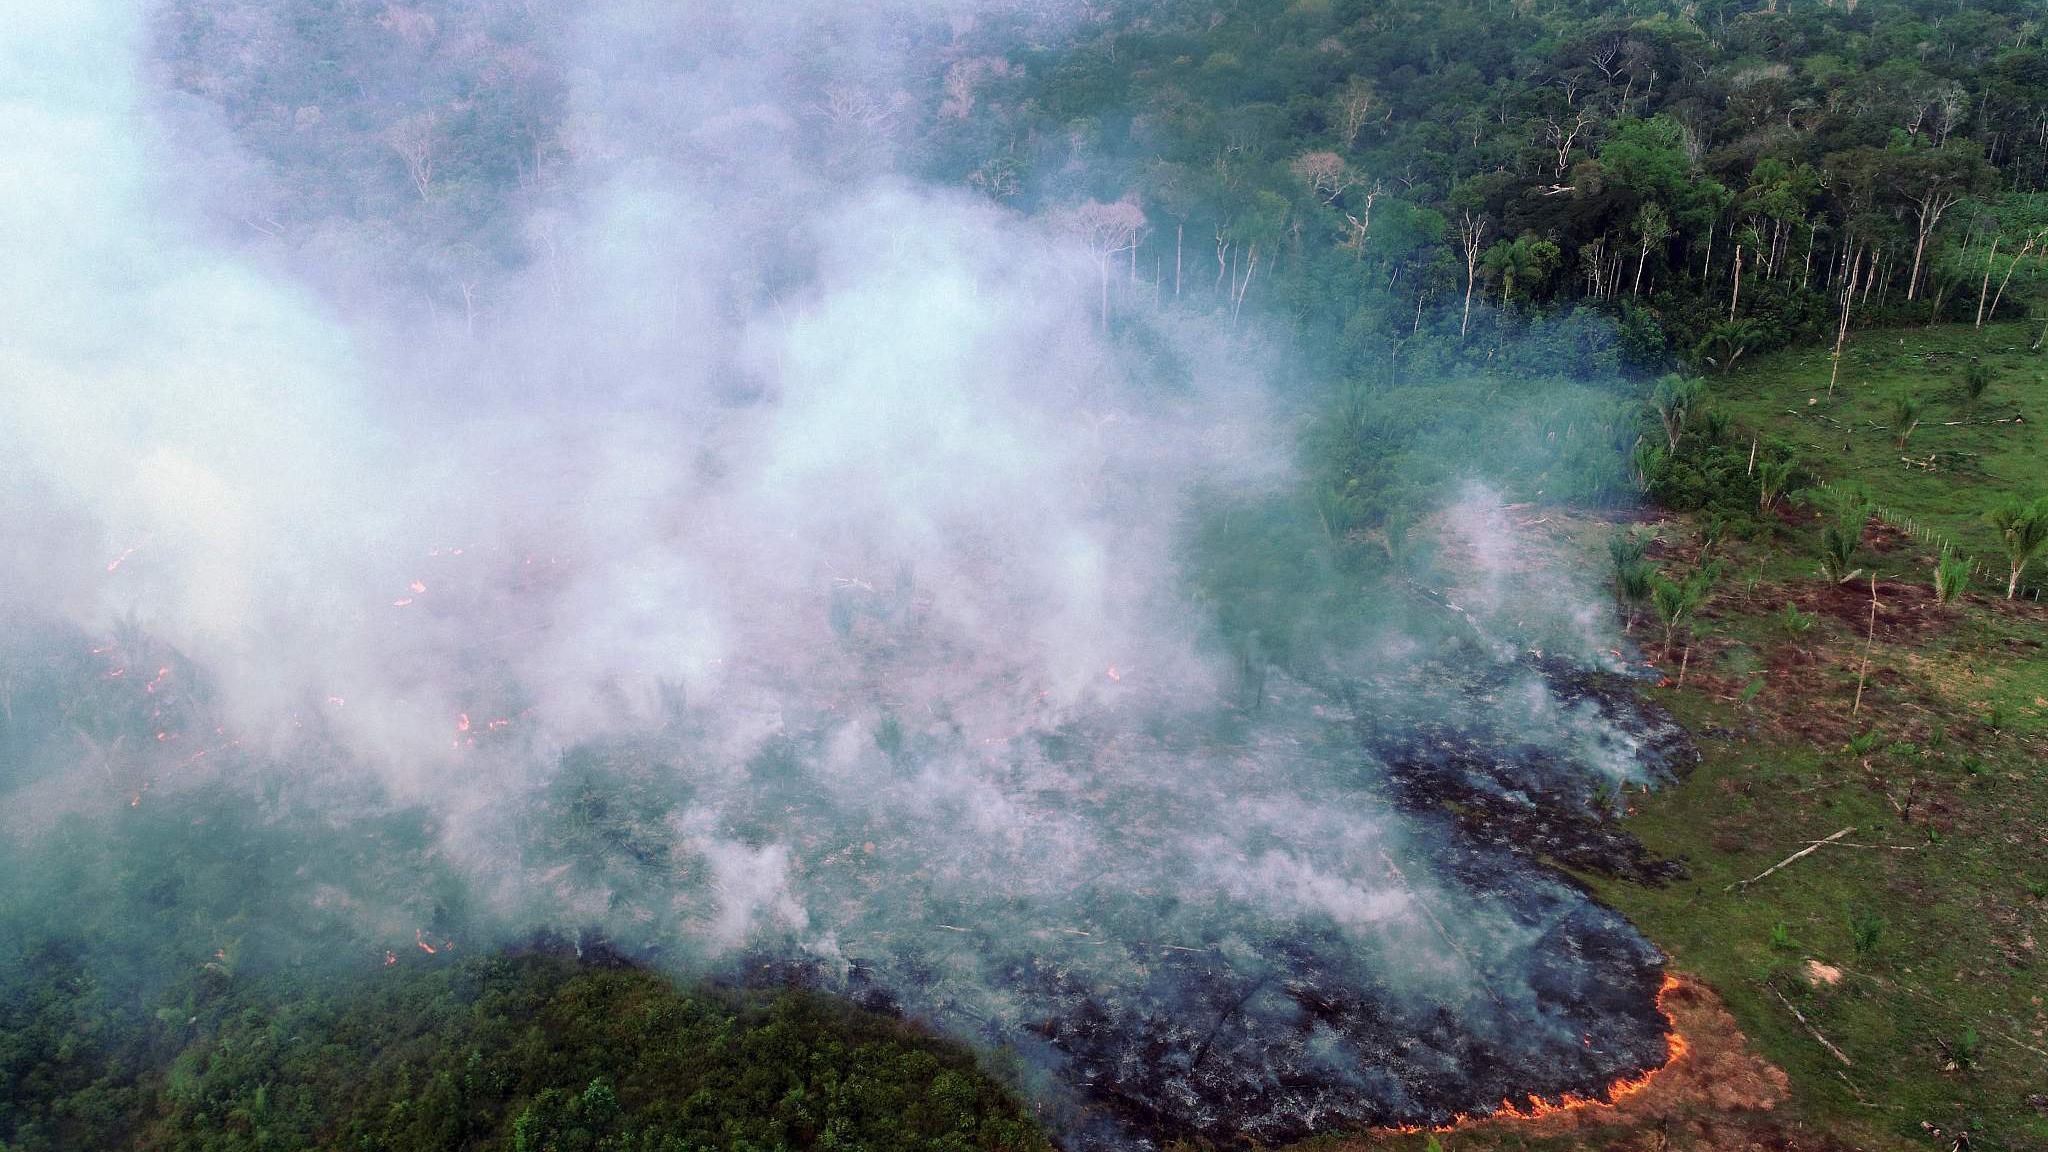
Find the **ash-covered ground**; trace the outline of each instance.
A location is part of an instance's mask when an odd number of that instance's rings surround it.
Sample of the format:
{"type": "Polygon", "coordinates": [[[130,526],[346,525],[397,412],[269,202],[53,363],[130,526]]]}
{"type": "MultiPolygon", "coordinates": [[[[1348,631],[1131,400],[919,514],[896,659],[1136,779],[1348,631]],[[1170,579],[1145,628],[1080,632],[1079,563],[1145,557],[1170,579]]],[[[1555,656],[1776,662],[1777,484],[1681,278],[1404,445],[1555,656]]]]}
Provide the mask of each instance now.
{"type": "Polygon", "coordinates": [[[996,52],[1061,36],[1060,6],[600,4],[475,12],[302,21],[252,5],[44,0],[1,60],[0,105],[34,180],[0,184],[1,242],[35,277],[0,288],[14,324],[0,360],[0,876],[0,918],[75,939],[79,970],[168,1022],[200,1018],[154,999],[196,970],[222,981],[280,966],[422,964],[556,929],[688,976],[800,979],[930,1023],[1010,1063],[1070,1144],[1124,1146],[1182,1135],[1261,1142],[1588,1092],[1664,1060],[1657,953],[1548,864],[1662,875],[1606,817],[1685,756],[1681,736],[1631,699],[1579,546],[1547,559],[1499,491],[1453,483],[1547,476],[1572,436],[1625,447],[1634,433],[1621,392],[1580,432],[1529,425],[1485,442],[1453,420],[1378,414],[1243,302],[1260,247],[1230,291],[1168,296],[1131,255],[1170,218],[1124,178],[1054,175],[1022,201],[923,176],[918,145],[976,75],[1021,79],[996,52]],[[1385,467],[1386,492],[1335,491],[1303,457],[1310,443],[1385,467]],[[469,77],[507,82],[485,109],[469,77]]]}

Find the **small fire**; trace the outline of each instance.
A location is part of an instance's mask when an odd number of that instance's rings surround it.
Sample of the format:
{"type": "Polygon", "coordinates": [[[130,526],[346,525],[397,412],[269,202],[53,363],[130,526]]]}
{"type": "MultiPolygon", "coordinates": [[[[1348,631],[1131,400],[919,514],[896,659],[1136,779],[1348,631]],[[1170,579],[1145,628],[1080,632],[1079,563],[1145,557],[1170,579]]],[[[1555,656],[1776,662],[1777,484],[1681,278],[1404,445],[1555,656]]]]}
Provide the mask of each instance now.
{"type": "Polygon", "coordinates": [[[460,732],[468,732],[471,727],[471,721],[468,713],[458,713],[456,728],[460,732]]]}
{"type": "MultiPolygon", "coordinates": [[[[1690,1044],[1680,1032],[1675,1018],[1666,1006],[1667,996],[1681,985],[1678,978],[1667,971],[1656,997],[1657,1009],[1667,1022],[1667,1056],[1663,1063],[1636,1076],[1617,1079],[1601,1092],[1586,1096],[1568,1093],[1553,1101],[1532,1095],[1521,1102],[1505,1098],[1496,1111],[1478,1114],[1456,1113],[1448,1124],[1431,1127],[1419,1126],[1400,1126],[1391,1130],[1405,1134],[1449,1132],[1469,1125],[1504,1120],[1532,1120],[1563,1113],[1592,1108],[1613,1107],[1643,1091],[1662,1073],[1682,1060],[1690,1049],[1690,1044]]],[[[1587,1036],[1584,1042],[1591,1047],[1591,1037],[1587,1036]]]]}
{"type": "Polygon", "coordinates": [[[387,950],[385,954],[384,963],[387,966],[397,965],[398,959],[395,951],[387,950]]]}
{"type": "Polygon", "coordinates": [[[391,603],[393,607],[404,607],[414,603],[413,597],[404,597],[395,600],[391,603]]]}
{"type": "Polygon", "coordinates": [[[121,565],[137,551],[142,545],[138,543],[127,548],[106,565],[106,571],[111,574],[117,571],[121,565]]]}
{"type": "Polygon", "coordinates": [[[239,739],[230,739],[216,746],[201,749],[178,762],[181,767],[193,764],[215,752],[224,751],[239,745],[239,739]]]}
{"type": "Polygon", "coordinates": [[[416,943],[417,947],[427,954],[432,955],[437,954],[438,949],[425,940],[423,930],[416,929],[416,943]]]}
{"type": "Polygon", "coordinates": [[[1121,676],[1116,666],[1112,664],[1107,669],[1106,675],[1111,680],[1120,682],[1121,676]]]}
{"type": "Polygon", "coordinates": [[[344,707],[346,702],[344,697],[336,695],[331,695],[327,697],[327,702],[336,707],[344,707]]]}
{"type": "Polygon", "coordinates": [[[166,666],[160,666],[155,677],[145,687],[145,692],[153,694],[163,683],[171,673],[171,669],[166,666]]]}

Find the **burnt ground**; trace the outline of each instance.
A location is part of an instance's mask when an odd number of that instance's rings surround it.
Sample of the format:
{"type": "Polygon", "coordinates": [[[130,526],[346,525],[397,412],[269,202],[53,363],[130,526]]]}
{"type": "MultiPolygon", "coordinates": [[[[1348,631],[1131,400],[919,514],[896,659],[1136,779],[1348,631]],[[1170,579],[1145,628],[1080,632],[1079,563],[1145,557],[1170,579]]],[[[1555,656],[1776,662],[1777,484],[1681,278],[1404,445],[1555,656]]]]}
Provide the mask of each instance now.
{"type": "MultiPolygon", "coordinates": [[[[1064,755],[1115,773],[1155,778],[1147,760],[1176,757],[1199,779],[1219,740],[1240,754],[1233,785],[1243,793],[1304,793],[1367,812],[1396,833],[1380,841],[1323,845],[1350,883],[1409,901],[1415,922],[1406,936],[1366,930],[1220,893],[1201,899],[1169,883],[1103,884],[997,902],[959,900],[899,910],[889,933],[862,937],[847,923],[848,991],[866,1005],[898,1012],[1020,1055],[1052,1077],[1039,1091],[1054,1127],[1073,1148],[1147,1147],[1178,1139],[1219,1146],[1285,1143],[1323,1132],[1444,1123],[1536,1097],[1592,1096],[1667,1059],[1666,1020],[1656,1006],[1664,959],[1633,928],[1558,872],[1557,865],[1656,882],[1681,871],[1650,856],[1615,821],[1628,793],[1687,770],[1695,755],[1685,733],[1626,677],[1540,657],[1495,664],[1453,647],[1439,659],[1324,691],[1272,674],[1266,704],[1237,729],[1129,750],[1124,721],[1100,720],[1061,732],[1064,755]]],[[[1202,814],[1173,808],[1214,803],[1209,785],[1112,798],[1132,808],[1110,817],[1138,848],[1157,825],[1168,838],[1202,827],[1202,814]]],[[[1270,848],[1306,852],[1276,832],[1270,848]]],[[[874,832],[883,854],[896,837],[874,832]]]]}
{"type": "Polygon", "coordinates": [[[1679,862],[1656,859],[1620,823],[1630,786],[1640,789],[1675,778],[1696,763],[1699,755],[1684,730],[1664,709],[1642,698],[1638,684],[1616,673],[1588,669],[1557,659],[1531,659],[1523,665],[1467,671],[1435,663],[1417,672],[1471,699],[1496,698],[1520,680],[1537,679],[1560,706],[1575,713],[1589,740],[1606,744],[1595,755],[1628,770],[1605,774],[1548,743],[1524,740],[1492,723],[1487,712],[1361,715],[1360,739],[1389,765],[1387,776],[1395,803],[1411,811],[1443,810],[1453,813],[1464,836],[1501,852],[1643,882],[1665,882],[1685,875],[1679,862]]]}
{"type": "MultiPolygon", "coordinates": [[[[1409,667],[1333,672],[1316,685],[1274,671],[1256,709],[1188,708],[1138,686],[1057,728],[994,741],[943,721],[908,728],[858,794],[837,794],[821,770],[839,716],[791,717],[773,743],[743,765],[715,770],[690,728],[573,751],[513,827],[522,880],[537,899],[603,892],[606,909],[584,936],[672,970],[720,971],[687,949],[716,925],[721,901],[705,837],[788,854],[788,890],[806,911],[801,931],[751,942],[757,977],[813,984],[1020,1058],[1050,1126],[1073,1149],[1155,1147],[1179,1138],[1218,1146],[1273,1145],[1324,1132],[1445,1123],[1525,1099],[1597,1094],[1667,1060],[1667,1022],[1656,1006],[1664,959],[1631,925],[1564,876],[1555,865],[1646,879],[1672,874],[1612,824],[1627,792],[1684,769],[1690,749],[1667,717],[1640,702],[1629,679],[1538,657],[1504,659],[1452,643],[1409,667]],[[867,793],[897,788],[920,799],[949,787],[963,799],[921,806],[867,793]],[[983,832],[975,822],[989,805],[1012,813],[983,832]]],[[[113,766],[110,777],[147,780],[191,759],[148,738],[169,703],[108,667],[172,668],[164,684],[198,684],[197,671],[158,654],[96,652],[74,640],[16,701],[80,701],[106,730],[90,733],[102,747],[151,745],[152,760],[113,766]]],[[[205,731],[205,699],[193,692],[182,729],[205,731]]],[[[53,702],[44,742],[73,738],[53,702]]]]}

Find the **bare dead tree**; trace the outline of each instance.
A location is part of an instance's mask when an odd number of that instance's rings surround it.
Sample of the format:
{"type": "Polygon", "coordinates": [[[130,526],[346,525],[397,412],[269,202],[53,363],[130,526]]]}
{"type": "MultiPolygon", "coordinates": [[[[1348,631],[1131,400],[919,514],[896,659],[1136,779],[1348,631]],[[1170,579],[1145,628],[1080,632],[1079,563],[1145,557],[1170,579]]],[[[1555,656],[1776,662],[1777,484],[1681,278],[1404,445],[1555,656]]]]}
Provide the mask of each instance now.
{"type": "Polygon", "coordinates": [[[1555,171],[1557,180],[1561,183],[1570,166],[1570,156],[1581,140],[1596,123],[1598,118],[1590,109],[1579,108],[1569,122],[1553,117],[1546,118],[1539,123],[1539,133],[1556,155],[1555,171]]]}
{"type": "Polygon", "coordinates": [[[1932,103],[1936,146],[1941,145],[1960,124],[1968,105],[1968,95],[1960,85],[1952,82],[1937,93],[1932,103]]]}
{"type": "Polygon", "coordinates": [[[391,125],[384,134],[385,142],[401,159],[415,188],[424,203],[431,199],[436,153],[439,140],[438,117],[432,110],[402,119],[391,125]]]}
{"type": "Polygon", "coordinates": [[[1377,118],[1380,111],[1380,98],[1371,82],[1354,76],[1334,99],[1334,123],[1336,134],[1346,149],[1355,147],[1359,136],[1367,125],[1377,118]]]}
{"type": "MultiPolygon", "coordinates": [[[[1991,301],[1989,314],[1995,316],[1999,304],[2018,263],[2033,251],[2048,235],[2048,231],[2028,238],[2018,253],[2014,256],[1991,301]]],[[[1982,314],[1978,323],[1981,328],[1982,314]]]]}
{"type": "Polygon", "coordinates": [[[1358,182],[1359,177],[1352,173],[1343,157],[1334,151],[1314,151],[1299,156],[1290,165],[1290,171],[1326,204],[1332,204],[1349,188],[1358,182]]]}
{"type": "Polygon", "coordinates": [[[1372,211],[1377,199],[1384,195],[1384,184],[1376,178],[1366,185],[1361,210],[1357,214],[1346,212],[1349,234],[1344,245],[1353,251],[1356,257],[1362,258],[1370,227],[1372,211]]]}
{"type": "Polygon", "coordinates": [[[1467,274],[1467,286],[1461,323],[1461,339],[1468,333],[1471,301],[1476,280],[1476,272],[1485,235],[1492,221],[1483,213],[1476,215],[1469,208],[1462,215],[1458,225],[1459,242],[1464,255],[1467,274]]]}
{"type": "Polygon", "coordinates": [[[1113,202],[1088,200],[1058,211],[1053,220],[1055,227],[1081,244],[1096,261],[1099,273],[1100,301],[1100,320],[1106,329],[1108,322],[1110,265],[1116,256],[1135,249],[1139,232],[1145,222],[1144,212],[1133,199],[1127,197],[1113,202]]]}
{"type": "Polygon", "coordinates": [[[1907,289],[1907,301],[1915,300],[1926,246],[1944,214],[1963,198],[1963,189],[1937,175],[1924,187],[1907,193],[1907,199],[1915,206],[1916,240],[1913,263],[1907,289]]]}
{"type": "Polygon", "coordinates": [[[824,123],[833,156],[841,163],[859,163],[886,148],[898,123],[901,104],[877,92],[860,86],[840,84],[827,87],[808,110],[811,115],[824,123]]]}

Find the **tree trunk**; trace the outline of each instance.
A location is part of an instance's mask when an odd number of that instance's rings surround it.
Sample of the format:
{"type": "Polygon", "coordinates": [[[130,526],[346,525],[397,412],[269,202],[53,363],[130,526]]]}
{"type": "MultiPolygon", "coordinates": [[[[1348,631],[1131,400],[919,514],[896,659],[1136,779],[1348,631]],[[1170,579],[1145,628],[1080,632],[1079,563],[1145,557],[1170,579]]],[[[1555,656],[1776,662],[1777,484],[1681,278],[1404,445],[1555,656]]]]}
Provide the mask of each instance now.
{"type": "Polygon", "coordinates": [[[1729,313],[1730,323],[1736,319],[1743,264],[1743,248],[1739,243],[1736,248],[1734,264],[1734,280],[1729,313]]]}
{"type": "Polygon", "coordinates": [[[1994,236],[1987,258],[1987,263],[1980,287],[1980,299],[1976,314],[1974,327],[1981,330],[1989,294],[1989,281],[1991,276],[2000,237],[1994,236]]]}
{"type": "Polygon", "coordinates": [[[2016,267],[2018,262],[2025,257],[2034,246],[2035,241],[2030,239],[2012,260],[1998,290],[1994,295],[1990,307],[1990,313],[1994,319],[2003,294],[2016,267]]]}
{"type": "Polygon", "coordinates": [[[1922,263],[1924,250],[1931,228],[1926,222],[1924,209],[1921,216],[1911,273],[1909,280],[1906,298],[1909,302],[1916,298],[1917,284],[1922,263]]]}
{"type": "Polygon", "coordinates": [[[1236,324],[1244,299],[1256,270],[1258,258],[1257,244],[1253,243],[1248,249],[1246,271],[1243,283],[1238,291],[1232,314],[1233,328],[1236,324]]]}
{"type": "Polygon", "coordinates": [[[1853,253],[1846,283],[1842,292],[1842,304],[1837,337],[1833,353],[1828,393],[1831,397],[1838,377],[1842,351],[1846,340],[1850,317],[1850,309],[1856,294],[1857,263],[1861,253],[1853,253]]]}

